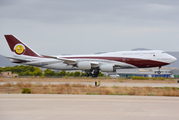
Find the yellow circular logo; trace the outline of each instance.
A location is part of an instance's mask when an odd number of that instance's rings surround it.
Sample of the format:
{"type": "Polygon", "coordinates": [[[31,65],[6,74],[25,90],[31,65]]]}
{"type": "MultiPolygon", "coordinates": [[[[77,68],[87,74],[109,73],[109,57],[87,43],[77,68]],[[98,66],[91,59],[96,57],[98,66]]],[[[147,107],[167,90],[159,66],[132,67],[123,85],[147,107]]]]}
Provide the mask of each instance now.
{"type": "Polygon", "coordinates": [[[14,47],[16,48],[14,48],[16,53],[18,54],[22,54],[24,52],[25,48],[23,45],[19,44],[14,47]]]}

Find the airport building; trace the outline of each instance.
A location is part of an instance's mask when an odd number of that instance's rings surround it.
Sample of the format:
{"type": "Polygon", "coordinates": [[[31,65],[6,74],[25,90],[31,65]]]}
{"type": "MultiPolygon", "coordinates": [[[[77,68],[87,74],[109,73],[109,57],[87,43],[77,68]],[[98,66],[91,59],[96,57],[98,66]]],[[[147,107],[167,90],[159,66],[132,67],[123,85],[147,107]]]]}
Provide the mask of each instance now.
{"type": "MultiPolygon", "coordinates": [[[[177,68],[163,68],[159,70],[160,69],[154,68],[150,68],[146,69],[117,69],[115,74],[119,77],[125,77],[129,78],[133,76],[137,76],[150,77],[150,78],[154,77],[158,77],[173,78],[179,78],[179,69],[177,68]]],[[[109,75],[114,75],[114,73],[109,73],[109,75]]]]}
{"type": "Polygon", "coordinates": [[[18,77],[18,74],[14,74],[10,71],[5,71],[7,72],[2,72],[0,73],[0,77],[10,78],[14,77],[18,77]]]}

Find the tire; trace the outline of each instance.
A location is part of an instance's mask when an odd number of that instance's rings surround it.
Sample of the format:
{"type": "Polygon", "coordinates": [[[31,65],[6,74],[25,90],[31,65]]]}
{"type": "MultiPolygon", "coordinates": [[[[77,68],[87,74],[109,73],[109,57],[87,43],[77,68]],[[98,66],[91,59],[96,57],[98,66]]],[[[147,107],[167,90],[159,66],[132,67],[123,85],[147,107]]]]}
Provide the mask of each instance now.
{"type": "Polygon", "coordinates": [[[90,74],[86,73],[86,77],[89,77],[89,75],[90,74]]]}

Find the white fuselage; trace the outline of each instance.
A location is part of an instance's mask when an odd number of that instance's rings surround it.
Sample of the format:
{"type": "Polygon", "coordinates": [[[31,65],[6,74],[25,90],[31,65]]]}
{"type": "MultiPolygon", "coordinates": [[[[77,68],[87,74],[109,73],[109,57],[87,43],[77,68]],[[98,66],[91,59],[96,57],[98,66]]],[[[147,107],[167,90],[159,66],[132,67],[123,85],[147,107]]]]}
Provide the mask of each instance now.
{"type": "Polygon", "coordinates": [[[101,65],[106,64],[112,64],[116,66],[118,68],[139,68],[156,67],[160,67],[166,65],[167,65],[176,61],[176,58],[168,54],[163,51],[159,50],[147,50],[143,51],[125,51],[111,52],[99,54],[79,55],[63,55],[55,56],[53,57],[60,58],[58,59],[43,57],[33,57],[22,55],[23,56],[18,56],[18,58],[20,57],[24,59],[31,61],[29,62],[25,62],[20,64],[36,66],[41,67],[53,69],[64,70],[76,70],[79,68],[76,66],[64,63],[64,61],[59,59],[61,58],[73,60],[74,59],[78,61],[79,62],[83,61],[87,61],[95,63],[95,62],[101,65]]]}

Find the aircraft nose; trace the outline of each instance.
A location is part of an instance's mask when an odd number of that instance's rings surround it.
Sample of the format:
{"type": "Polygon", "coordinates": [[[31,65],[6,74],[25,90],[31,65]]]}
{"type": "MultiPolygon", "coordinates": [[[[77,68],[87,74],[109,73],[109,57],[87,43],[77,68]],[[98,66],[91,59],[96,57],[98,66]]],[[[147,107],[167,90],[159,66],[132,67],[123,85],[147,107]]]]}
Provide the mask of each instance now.
{"type": "Polygon", "coordinates": [[[176,61],[177,61],[177,57],[176,59],[173,55],[172,58],[172,63],[176,61]]]}

